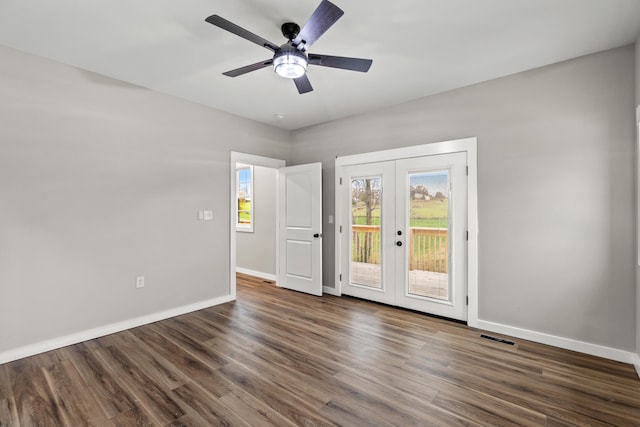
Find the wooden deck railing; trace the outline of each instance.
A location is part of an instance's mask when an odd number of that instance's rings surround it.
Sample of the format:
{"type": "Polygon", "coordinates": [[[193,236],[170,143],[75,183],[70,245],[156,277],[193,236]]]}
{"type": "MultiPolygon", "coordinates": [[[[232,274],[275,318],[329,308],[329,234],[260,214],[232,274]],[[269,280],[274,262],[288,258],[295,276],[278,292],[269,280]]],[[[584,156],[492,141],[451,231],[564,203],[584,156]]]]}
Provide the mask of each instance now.
{"type": "MultiPolygon", "coordinates": [[[[448,229],[423,227],[409,227],[409,244],[410,252],[409,269],[444,273],[448,273],[448,229]]],[[[352,261],[374,264],[380,264],[380,226],[368,225],[352,225],[352,261]]]]}
{"type": "Polygon", "coordinates": [[[420,227],[410,227],[410,248],[414,249],[410,251],[409,269],[444,273],[448,273],[448,229],[420,227]]]}
{"type": "Polygon", "coordinates": [[[381,260],[380,253],[380,226],[368,225],[352,225],[352,260],[355,262],[362,262],[372,264],[380,264],[381,260]]]}

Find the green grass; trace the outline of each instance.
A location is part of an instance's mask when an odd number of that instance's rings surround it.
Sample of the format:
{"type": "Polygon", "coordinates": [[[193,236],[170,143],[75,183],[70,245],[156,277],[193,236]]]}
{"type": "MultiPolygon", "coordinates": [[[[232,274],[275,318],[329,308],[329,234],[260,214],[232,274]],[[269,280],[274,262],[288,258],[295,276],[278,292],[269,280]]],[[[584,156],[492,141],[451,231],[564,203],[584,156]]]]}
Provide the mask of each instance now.
{"type": "MultiPolygon", "coordinates": [[[[410,227],[421,227],[448,228],[448,205],[447,200],[411,200],[410,227]]],[[[375,208],[372,212],[371,224],[366,224],[366,209],[363,202],[359,202],[354,206],[352,206],[352,212],[354,223],[358,225],[380,225],[380,207],[375,208]]]]}
{"type": "Polygon", "coordinates": [[[364,216],[354,216],[353,219],[353,223],[357,225],[376,225],[380,225],[380,218],[378,217],[373,217],[372,215],[371,223],[367,224],[366,217],[364,216]]]}
{"type": "Polygon", "coordinates": [[[240,199],[239,201],[238,199],[238,205],[239,223],[250,223],[251,219],[251,213],[250,215],[251,207],[251,201],[248,201],[240,199]]]}

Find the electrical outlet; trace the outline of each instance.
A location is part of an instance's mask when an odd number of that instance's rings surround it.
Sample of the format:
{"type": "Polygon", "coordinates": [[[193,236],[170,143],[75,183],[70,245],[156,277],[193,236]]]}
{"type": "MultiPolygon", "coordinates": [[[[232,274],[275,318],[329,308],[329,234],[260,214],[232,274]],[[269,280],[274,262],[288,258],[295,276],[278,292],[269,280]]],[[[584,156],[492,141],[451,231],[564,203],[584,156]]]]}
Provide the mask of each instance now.
{"type": "Polygon", "coordinates": [[[144,281],[144,276],[138,276],[136,279],[136,288],[142,288],[145,286],[144,281]]]}

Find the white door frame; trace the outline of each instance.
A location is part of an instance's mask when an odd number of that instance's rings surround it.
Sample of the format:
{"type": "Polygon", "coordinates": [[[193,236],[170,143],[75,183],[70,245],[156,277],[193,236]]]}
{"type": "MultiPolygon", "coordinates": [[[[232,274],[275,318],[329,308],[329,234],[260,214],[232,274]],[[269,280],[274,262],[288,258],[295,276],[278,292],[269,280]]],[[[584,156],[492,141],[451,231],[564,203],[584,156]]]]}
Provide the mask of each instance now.
{"type": "MultiPolygon", "coordinates": [[[[469,302],[467,309],[467,324],[472,327],[477,327],[478,321],[478,228],[477,205],[477,137],[471,137],[462,139],[440,142],[360,154],[337,157],[335,163],[335,218],[343,218],[343,210],[348,208],[342,199],[339,189],[341,174],[341,167],[345,166],[401,159],[459,152],[466,152],[468,165],[467,198],[467,224],[469,235],[467,247],[467,291],[469,302]]],[[[341,295],[341,243],[340,224],[336,224],[335,231],[335,274],[336,294],[341,295]]]]}
{"type": "MultiPolygon", "coordinates": [[[[230,224],[230,238],[229,242],[230,260],[229,271],[230,275],[229,280],[229,292],[232,298],[236,299],[236,235],[236,208],[235,204],[236,196],[236,162],[277,169],[287,166],[285,160],[266,157],[250,154],[231,151],[230,156],[230,214],[229,218],[230,224]]],[[[279,227],[276,226],[276,241],[274,242],[276,253],[276,277],[278,277],[279,267],[279,250],[278,239],[279,227]]],[[[276,207],[276,225],[279,221],[279,214],[278,207],[276,207]]]]}
{"type": "MultiPolygon", "coordinates": [[[[636,246],[637,254],[637,265],[640,266],[640,104],[636,108],[636,121],[637,125],[636,130],[637,134],[636,135],[636,204],[637,226],[636,246]]],[[[640,346],[640,343],[637,344],[640,346]]],[[[640,376],[640,369],[639,374],[640,376]]]]}

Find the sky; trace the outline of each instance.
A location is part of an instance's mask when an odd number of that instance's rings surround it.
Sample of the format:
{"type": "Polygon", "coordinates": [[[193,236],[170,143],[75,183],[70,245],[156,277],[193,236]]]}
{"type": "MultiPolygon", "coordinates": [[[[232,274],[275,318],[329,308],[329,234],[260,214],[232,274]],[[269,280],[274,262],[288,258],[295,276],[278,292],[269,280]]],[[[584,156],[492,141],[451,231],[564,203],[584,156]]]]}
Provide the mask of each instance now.
{"type": "Polygon", "coordinates": [[[415,187],[421,185],[427,188],[429,195],[435,195],[438,191],[446,195],[448,192],[448,171],[440,171],[436,172],[409,174],[410,179],[409,181],[411,186],[415,187]]]}

